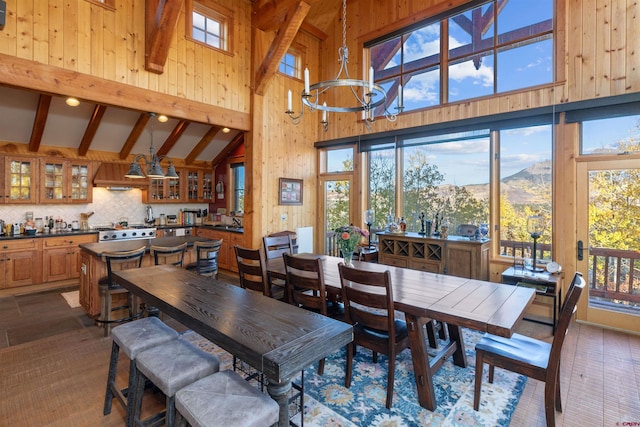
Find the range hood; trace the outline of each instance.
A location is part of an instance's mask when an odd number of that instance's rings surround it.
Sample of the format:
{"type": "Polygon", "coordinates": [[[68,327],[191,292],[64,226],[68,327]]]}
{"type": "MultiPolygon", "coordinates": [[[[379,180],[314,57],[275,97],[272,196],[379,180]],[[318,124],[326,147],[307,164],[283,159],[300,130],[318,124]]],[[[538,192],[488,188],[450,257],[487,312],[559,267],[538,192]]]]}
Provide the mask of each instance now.
{"type": "Polygon", "coordinates": [[[140,179],[135,179],[127,178],[124,176],[129,170],[129,163],[108,163],[104,162],[99,165],[93,180],[94,187],[106,187],[115,190],[127,190],[133,188],[148,188],[150,185],[150,181],[148,178],[140,179]]]}

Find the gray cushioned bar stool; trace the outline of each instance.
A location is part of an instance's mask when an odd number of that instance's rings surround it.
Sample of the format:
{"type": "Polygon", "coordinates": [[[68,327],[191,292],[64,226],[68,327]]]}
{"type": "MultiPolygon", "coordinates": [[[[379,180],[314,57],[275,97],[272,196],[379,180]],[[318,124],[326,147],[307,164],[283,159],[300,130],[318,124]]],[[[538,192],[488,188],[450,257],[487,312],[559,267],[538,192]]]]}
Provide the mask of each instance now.
{"type": "Polygon", "coordinates": [[[126,425],[131,426],[140,426],[159,425],[164,418],[166,426],[171,427],[175,426],[175,395],[178,390],[200,379],[219,371],[219,359],[215,356],[206,352],[183,340],[177,339],[145,351],[138,355],[136,363],[136,374],[133,397],[131,416],[126,425]],[[166,410],[142,420],[141,419],[143,394],[146,380],[150,381],[166,396],[166,410]]]}
{"type": "Polygon", "coordinates": [[[214,374],[193,383],[178,391],[175,398],[177,426],[185,427],[186,423],[193,427],[210,427],[214,426],[235,427],[256,427],[269,426],[278,422],[279,416],[279,406],[274,400],[246,382],[241,376],[230,370],[226,370],[214,374]]]}
{"type": "Polygon", "coordinates": [[[110,414],[113,400],[115,397],[126,410],[128,414],[131,407],[132,395],[129,391],[133,390],[136,368],[136,358],[140,353],[153,347],[176,339],[180,336],[175,330],[163,323],[160,319],[153,317],[148,317],[115,327],[111,333],[113,341],[104,404],[104,415],[110,414]],[[119,353],[121,349],[130,360],[128,386],[124,389],[119,389],[115,383],[119,353]]]}

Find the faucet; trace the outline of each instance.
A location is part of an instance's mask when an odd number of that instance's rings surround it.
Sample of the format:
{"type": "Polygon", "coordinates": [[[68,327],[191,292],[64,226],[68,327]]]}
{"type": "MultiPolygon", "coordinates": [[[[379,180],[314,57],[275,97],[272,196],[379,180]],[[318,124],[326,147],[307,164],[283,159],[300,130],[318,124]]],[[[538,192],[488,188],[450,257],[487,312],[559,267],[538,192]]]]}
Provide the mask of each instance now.
{"type": "Polygon", "coordinates": [[[240,228],[242,227],[242,223],[241,222],[238,218],[234,217],[232,219],[233,226],[240,228]]]}

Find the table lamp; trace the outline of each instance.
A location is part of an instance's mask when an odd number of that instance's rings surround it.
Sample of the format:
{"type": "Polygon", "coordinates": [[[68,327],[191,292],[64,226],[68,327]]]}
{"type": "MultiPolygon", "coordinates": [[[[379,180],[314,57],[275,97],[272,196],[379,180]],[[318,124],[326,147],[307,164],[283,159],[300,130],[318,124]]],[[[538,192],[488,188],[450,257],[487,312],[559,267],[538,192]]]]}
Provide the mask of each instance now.
{"type": "Polygon", "coordinates": [[[368,232],[368,248],[372,247],[371,246],[371,225],[373,224],[374,218],[374,211],[372,210],[366,210],[364,213],[364,219],[366,226],[367,224],[368,232]]]}
{"type": "Polygon", "coordinates": [[[539,215],[533,215],[528,217],[527,222],[527,231],[533,239],[533,258],[531,271],[536,272],[541,272],[545,270],[536,266],[537,244],[537,239],[541,236],[545,229],[545,220],[543,216],[539,215]]]}

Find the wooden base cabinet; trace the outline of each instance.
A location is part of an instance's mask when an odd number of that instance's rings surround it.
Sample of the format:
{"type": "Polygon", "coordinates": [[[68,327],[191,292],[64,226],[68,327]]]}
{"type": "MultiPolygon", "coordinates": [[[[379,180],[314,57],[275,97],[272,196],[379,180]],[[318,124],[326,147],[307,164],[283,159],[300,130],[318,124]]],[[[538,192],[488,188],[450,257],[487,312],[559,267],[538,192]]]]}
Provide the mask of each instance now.
{"type": "Polygon", "coordinates": [[[37,284],[41,282],[41,276],[42,266],[40,254],[42,249],[41,239],[16,239],[14,240],[4,241],[0,246],[0,289],[37,284]]]}
{"type": "Polygon", "coordinates": [[[223,239],[219,254],[218,263],[219,268],[236,272],[238,271],[234,247],[236,244],[240,246],[244,246],[244,235],[240,233],[225,231],[215,230],[204,227],[198,227],[195,235],[209,239],[223,239]]]}
{"type": "Polygon", "coordinates": [[[489,240],[481,241],[471,240],[457,236],[451,236],[446,239],[442,239],[431,237],[424,237],[417,233],[378,233],[379,245],[378,251],[379,263],[429,272],[483,280],[489,280],[489,240]]]}
{"type": "Polygon", "coordinates": [[[84,243],[89,243],[97,241],[96,235],[80,235],[71,237],[67,236],[56,237],[52,237],[44,239],[43,256],[43,282],[48,282],[71,279],[80,277],[80,250],[78,245],[84,243]]]}

